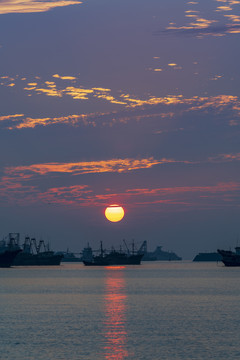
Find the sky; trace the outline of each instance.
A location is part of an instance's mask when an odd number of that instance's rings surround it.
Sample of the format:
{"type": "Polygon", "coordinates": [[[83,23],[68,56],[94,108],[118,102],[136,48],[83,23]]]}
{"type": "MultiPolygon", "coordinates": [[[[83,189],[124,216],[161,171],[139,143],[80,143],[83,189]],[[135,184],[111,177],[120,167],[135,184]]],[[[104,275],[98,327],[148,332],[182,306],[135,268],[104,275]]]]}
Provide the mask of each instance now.
{"type": "Polygon", "coordinates": [[[118,247],[124,238],[130,244],[133,238],[137,247],[146,239],[150,251],[157,246],[163,246],[163,250],[173,251],[185,259],[192,259],[197,253],[236,246],[239,237],[240,183],[240,71],[240,0],[208,0],[194,1],[172,0],[62,0],[56,1],[0,0],[0,199],[1,237],[11,232],[20,232],[22,242],[26,235],[49,241],[54,250],[80,251],[88,244],[97,249],[101,240],[105,247],[118,247]],[[119,204],[125,208],[125,217],[120,223],[111,223],[104,217],[104,209],[111,204],[119,204]]]}

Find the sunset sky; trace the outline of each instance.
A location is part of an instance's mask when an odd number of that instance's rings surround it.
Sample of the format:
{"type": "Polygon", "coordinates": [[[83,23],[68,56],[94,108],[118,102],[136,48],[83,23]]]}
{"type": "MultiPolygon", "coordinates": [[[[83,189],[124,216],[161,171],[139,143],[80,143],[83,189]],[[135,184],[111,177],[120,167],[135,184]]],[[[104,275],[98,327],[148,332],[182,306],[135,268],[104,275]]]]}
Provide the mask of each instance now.
{"type": "Polygon", "coordinates": [[[203,0],[199,1],[167,0],[62,0],[56,1],[0,0],[0,113],[1,181],[1,237],[11,232],[20,232],[23,242],[25,234],[50,241],[53,250],[70,250],[78,252],[89,242],[96,249],[102,239],[106,248],[112,245],[118,247],[124,237],[128,243],[134,238],[138,247],[146,239],[150,250],[161,244],[165,250],[171,250],[186,259],[191,259],[200,251],[214,251],[218,248],[236,247],[240,232],[240,50],[240,0],[203,0]],[[105,207],[111,204],[119,204],[125,208],[125,217],[120,223],[110,223],[104,216],[105,207]]]}

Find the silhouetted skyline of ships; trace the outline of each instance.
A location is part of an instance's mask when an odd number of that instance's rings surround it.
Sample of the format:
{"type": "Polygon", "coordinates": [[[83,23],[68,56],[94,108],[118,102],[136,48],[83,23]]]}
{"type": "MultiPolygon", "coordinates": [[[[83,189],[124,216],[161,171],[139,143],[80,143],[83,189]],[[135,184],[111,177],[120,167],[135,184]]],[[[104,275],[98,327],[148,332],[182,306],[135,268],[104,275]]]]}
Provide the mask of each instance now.
{"type": "Polygon", "coordinates": [[[96,251],[92,249],[89,245],[85,248],[83,250],[81,254],[82,256],[77,258],[74,254],[69,252],[63,253],[64,257],[63,256],[62,262],[76,261],[76,260],[81,261],[87,266],[93,266],[100,265],[98,266],[117,265],[137,265],[141,264],[141,261],[155,261],[159,260],[166,261],[182,260],[182,258],[178,256],[173,252],[165,251],[162,250],[162,246],[157,246],[154,252],[147,252],[147,243],[146,239],[141,246],[137,251],[135,248],[134,240],[131,245],[131,250],[129,249],[127,244],[125,240],[122,241],[125,246],[125,251],[120,245],[120,249],[116,250],[113,246],[111,250],[103,249],[103,244],[104,243],[100,242],[100,249],[96,251]],[[94,255],[95,252],[98,252],[98,255],[94,255]]]}
{"type": "Polygon", "coordinates": [[[63,255],[59,254],[55,254],[43,240],[37,242],[35,238],[25,237],[25,240],[22,246],[20,246],[20,233],[9,233],[8,239],[3,239],[0,243],[0,267],[21,266],[29,266],[60,265],[63,255]]]}
{"type": "Polygon", "coordinates": [[[130,251],[125,240],[123,240],[126,250],[124,251],[120,245],[119,251],[113,248],[110,250],[103,249],[103,244],[101,243],[99,254],[95,255],[97,251],[92,249],[89,245],[81,251],[81,256],[77,257],[74,253],[66,252],[55,252],[49,249],[49,244],[45,244],[44,240],[37,240],[28,236],[25,237],[24,243],[20,245],[20,233],[9,233],[8,238],[4,238],[0,243],[0,267],[21,266],[39,266],[60,265],[61,262],[74,262],[81,261],[87,266],[129,265],[140,265],[142,260],[147,261],[163,260],[167,261],[176,260],[181,260],[183,259],[175,254],[175,253],[162,250],[162,246],[158,246],[153,252],[147,252],[147,241],[144,241],[139,249],[135,250],[134,240],[132,243],[132,248],[130,251]]]}
{"type": "MultiPolygon", "coordinates": [[[[94,250],[88,245],[77,255],[68,251],[64,252],[59,251],[57,252],[50,250],[49,244],[45,244],[44,240],[37,240],[28,236],[25,237],[24,243],[20,245],[20,233],[9,233],[8,237],[0,241],[0,267],[21,266],[39,266],[60,265],[61,262],[82,262],[87,266],[131,265],[140,265],[142,261],[179,261],[183,259],[171,251],[163,251],[161,246],[157,246],[154,251],[149,252],[147,248],[147,240],[144,241],[137,251],[133,240],[131,250],[130,251],[125,240],[123,240],[126,249],[124,251],[121,245],[119,251],[113,247],[109,250],[103,249],[103,243],[100,241],[100,250],[94,250]]],[[[203,261],[210,262],[214,262],[222,261],[225,266],[240,266],[240,247],[236,246],[235,252],[228,250],[222,250],[218,249],[217,252],[199,253],[194,257],[193,262],[199,262],[203,261]]]]}

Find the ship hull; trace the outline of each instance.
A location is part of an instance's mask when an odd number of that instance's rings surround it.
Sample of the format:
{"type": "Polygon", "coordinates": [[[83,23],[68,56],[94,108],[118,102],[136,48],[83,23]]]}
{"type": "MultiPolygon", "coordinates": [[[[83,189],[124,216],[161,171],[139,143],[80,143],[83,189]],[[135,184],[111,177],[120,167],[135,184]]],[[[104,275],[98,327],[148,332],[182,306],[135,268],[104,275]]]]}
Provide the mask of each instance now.
{"type": "Polygon", "coordinates": [[[16,266],[45,266],[56,265],[60,265],[62,259],[62,255],[49,255],[44,253],[36,254],[32,254],[21,252],[14,260],[13,265],[16,266]]]}
{"type": "Polygon", "coordinates": [[[222,261],[222,257],[219,253],[213,252],[211,253],[200,253],[195,256],[193,260],[193,262],[213,262],[222,261]]]}
{"type": "Polygon", "coordinates": [[[223,262],[225,266],[230,267],[239,267],[240,265],[240,254],[237,254],[231,251],[219,250],[218,249],[218,253],[222,256],[222,262],[223,262]]]}
{"type": "Polygon", "coordinates": [[[2,253],[0,253],[0,267],[4,268],[8,268],[12,266],[15,258],[19,254],[21,250],[7,250],[2,253]]]}
{"type": "Polygon", "coordinates": [[[120,254],[120,256],[115,255],[108,254],[110,255],[102,256],[98,256],[94,257],[92,261],[87,261],[83,260],[84,265],[87,266],[105,266],[124,265],[140,265],[143,254],[125,256],[124,254],[120,254]]]}

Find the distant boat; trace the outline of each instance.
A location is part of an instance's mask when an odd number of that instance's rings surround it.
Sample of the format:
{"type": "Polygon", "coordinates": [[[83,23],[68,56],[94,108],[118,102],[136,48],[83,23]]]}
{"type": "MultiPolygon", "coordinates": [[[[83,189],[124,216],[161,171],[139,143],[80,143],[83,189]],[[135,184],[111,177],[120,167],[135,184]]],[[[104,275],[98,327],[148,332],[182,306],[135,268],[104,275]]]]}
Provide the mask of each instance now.
{"type": "Polygon", "coordinates": [[[2,267],[7,268],[12,266],[13,264],[13,262],[16,257],[21,251],[15,242],[15,238],[11,237],[11,232],[9,235],[9,239],[7,242],[4,238],[1,242],[0,240],[0,267],[2,267]]]}
{"type": "Polygon", "coordinates": [[[200,253],[198,254],[194,257],[193,262],[215,262],[220,261],[222,260],[222,256],[219,253],[215,252],[210,252],[208,253],[200,253]]]}
{"type": "Polygon", "coordinates": [[[217,250],[218,252],[222,257],[222,262],[223,262],[225,266],[231,267],[240,266],[240,247],[235,247],[236,252],[233,252],[229,250],[223,250],[219,249],[217,250]]]}
{"type": "Polygon", "coordinates": [[[129,250],[125,252],[121,250],[117,251],[113,249],[107,253],[105,249],[103,251],[102,243],[101,241],[101,245],[100,254],[98,255],[93,255],[93,253],[90,259],[89,254],[88,252],[88,257],[87,261],[83,256],[83,262],[85,266],[103,266],[124,265],[139,265],[141,264],[141,260],[143,256],[143,253],[135,253],[134,248],[130,254],[129,250]]]}
{"type": "Polygon", "coordinates": [[[67,251],[59,251],[54,254],[58,255],[62,255],[61,263],[62,262],[81,262],[82,260],[82,258],[78,256],[76,256],[76,254],[72,252],[69,252],[68,248],[67,251]]]}
{"type": "Polygon", "coordinates": [[[44,240],[37,242],[35,238],[31,238],[27,236],[24,242],[22,251],[17,255],[13,262],[13,266],[39,266],[60,265],[63,255],[61,254],[56,254],[50,250],[49,245],[45,245],[44,240]]]}
{"type": "Polygon", "coordinates": [[[147,247],[147,241],[145,240],[142,244],[140,248],[140,253],[141,251],[144,255],[142,259],[142,261],[157,261],[155,260],[164,261],[178,261],[183,259],[177,255],[173,252],[168,251],[164,251],[162,250],[162,246],[157,246],[154,252],[148,252],[147,247]]]}

